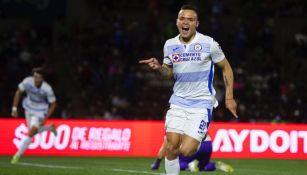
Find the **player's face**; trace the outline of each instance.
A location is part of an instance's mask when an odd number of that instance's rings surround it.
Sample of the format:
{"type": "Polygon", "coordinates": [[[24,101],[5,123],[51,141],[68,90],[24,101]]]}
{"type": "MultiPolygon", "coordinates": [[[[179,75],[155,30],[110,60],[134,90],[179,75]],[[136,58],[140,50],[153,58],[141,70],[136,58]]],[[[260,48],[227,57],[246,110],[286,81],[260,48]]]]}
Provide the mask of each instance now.
{"type": "Polygon", "coordinates": [[[35,72],[33,75],[35,86],[39,88],[42,84],[43,80],[43,76],[42,75],[35,72]]]}
{"type": "Polygon", "coordinates": [[[177,27],[179,31],[181,38],[185,40],[186,41],[190,41],[190,40],[196,33],[196,29],[198,25],[199,22],[198,21],[196,12],[192,10],[180,10],[179,15],[178,13],[177,23],[177,27]]]}

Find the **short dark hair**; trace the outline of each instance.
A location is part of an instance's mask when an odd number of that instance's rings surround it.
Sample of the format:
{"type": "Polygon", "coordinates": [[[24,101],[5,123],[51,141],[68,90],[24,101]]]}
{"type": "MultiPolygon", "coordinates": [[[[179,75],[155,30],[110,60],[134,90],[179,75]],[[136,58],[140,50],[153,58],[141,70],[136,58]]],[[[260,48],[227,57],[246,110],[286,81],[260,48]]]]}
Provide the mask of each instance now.
{"type": "Polygon", "coordinates": [[[186,4],[182,6],[181,9],[182,10],[190,10],[194,11],[197,15],[198,17],[198,11],[196,7],[196,6],[190,4],[186,4]]]}
{"type": "Polygon", "coordinates": [[[35,72],[36,73],[42,75],[44,78],[45,76],[45,71],[43,67],[36,67],[32,69],[32,74],[33,76],[35,72]]]}

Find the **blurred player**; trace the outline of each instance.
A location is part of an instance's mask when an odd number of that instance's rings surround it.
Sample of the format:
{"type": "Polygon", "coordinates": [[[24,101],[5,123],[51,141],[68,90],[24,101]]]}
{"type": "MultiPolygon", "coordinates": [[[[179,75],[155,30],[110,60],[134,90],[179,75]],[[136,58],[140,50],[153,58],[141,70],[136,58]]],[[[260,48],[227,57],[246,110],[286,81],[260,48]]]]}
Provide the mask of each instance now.
{"type": "Polygon", "coordinates": [[[166,175],[178,175],[180,171],[178,155],[182,154],[187,157],[195,153],[200,143],[207,133],[211,118],[213,108],[218,105],[215,96],[215,91],[213,86],[214,70],[214,64],[221,68],[223,73],[226,88],[225,99],[225,105],[236,118],[237,116],[236,111],[237,105],[234,99],[233,92],[233,74],[232,69],[218,43],[212,38],[197,32],[196,29],[199,24],[197,10],[194,6],[188,5],[183,5],[178,13],[177,24],[179,35],[166,41],[164,48],[164,58],[162,66],[156,58],[140,60],[139,63],[146,64],[153,70],[157,70],[163,76],[169,78],[173,77],[176,80],[173,88],[173,93],[169,101],[170,107],[167,113],[165,125],[167,138],[167,152],[165,162],[166,175]]]}
{"type": "Polygon", "coordinates": [[[44,131],[52,131],[55,136],[57,135],[54,123],[48,126],[44,126],[47,119],[51,116],[54,111],[56,107],[56,98],[53,91],[51,86],[46,82],[44,80],[44,70],[41,68],[34,68],[32,71],[32,76],[26,77],[19,85],[14,97],[12,110],[11,117],[18,117],[18,112],[17,107],[20,101],[23,92],[25,92],[27,96],[23,99],[22,103],[25,113],[28,129],[28,135],[23,141],[19,149],[12,159],[10,163],[14,164],[18,163],[19,159],[28,147],[32,140],[32,138],[35,134],[40,133],[44,131]]]}
{"type": "MultiPolygon", "coordinates": [[[[210,162],[212,151],[212,143],[211,138],[207,135],[206,140],[202,141],[200,146],[197,152],[191,156],[190,157],[186,157],[182,155],[179,155],[179,160],[180,170],[189,170],[193,172],[202,171],[213,171],[217,169],[221,170],[225,172],[230,172],[231,174],[234,170],[231,166],[223,162],[219,161],[215,163],[214,162],[210,162]]],[[[151,166],[152,171],[153,170],[158,170],[162,159],[165,155],[167,142],[166,138],[164,138],[164,141],[160,148],[158,155],[158,156],[155,161],[151,166]]]]}

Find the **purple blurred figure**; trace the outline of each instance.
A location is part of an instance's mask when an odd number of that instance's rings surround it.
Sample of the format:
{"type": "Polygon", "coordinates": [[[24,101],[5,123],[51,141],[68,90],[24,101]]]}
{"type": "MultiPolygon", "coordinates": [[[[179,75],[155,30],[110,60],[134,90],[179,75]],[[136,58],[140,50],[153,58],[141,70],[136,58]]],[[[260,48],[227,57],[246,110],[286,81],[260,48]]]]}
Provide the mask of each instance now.
{"type": "MultiPolygon", "coordinates": [[[[205,140],[202,141],[196,153],[189,157],[186,157],[182,155],[179,155],[179,159],[180,169],[181,171],[188,170],[193,172],[204,171],[213,171],[217,169],[218,169],[225,172],[233,172],[234,170],[231,166],[223,162],[219,161],[215,163],[216,162],[210,162],[210,160],[212,152],[212,142],[210,136],[207,136],[205,140]]],[[[167,144],[166,138],[164,138],[164,141],[159,151],[158,156],[154,162],[151,166],[152,171],[153,170],[158,170],[162,159],[165,155],[167,144]]]]}

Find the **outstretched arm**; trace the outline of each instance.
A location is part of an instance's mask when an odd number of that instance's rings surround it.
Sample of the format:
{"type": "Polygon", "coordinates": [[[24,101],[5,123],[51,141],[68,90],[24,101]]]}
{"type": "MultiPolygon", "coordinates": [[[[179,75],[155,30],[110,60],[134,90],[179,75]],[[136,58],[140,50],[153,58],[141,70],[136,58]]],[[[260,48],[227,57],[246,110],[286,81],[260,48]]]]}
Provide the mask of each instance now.
{"type": "Polygon", "coordinates": [[[237,113],[236,115],[237,105],[235,99],[234,101],[233,90],[233,72],[231,67],[227,59],[226,58],[221,61],[217,63],[218,67],[219,67],[222,69],[225,86],[226,87],[225,102],[226,108],[228,108],[233,115],[237,118],[238,118],[237,113]]]}
{"type": "Polygon", "coordinates": [[[142,64],[146,64],[153,70],[158,70],[161,75],[166,78],[171,78],[172,76],[172,68],[169,66],[165,64],[164,63],[161,67],[161,65],[156,58],[148,58],[150,59],[140,60],[139,63],[142,64]]]}

